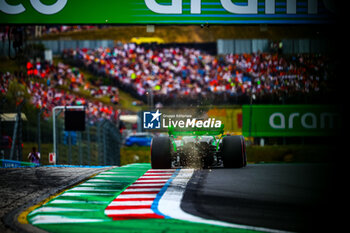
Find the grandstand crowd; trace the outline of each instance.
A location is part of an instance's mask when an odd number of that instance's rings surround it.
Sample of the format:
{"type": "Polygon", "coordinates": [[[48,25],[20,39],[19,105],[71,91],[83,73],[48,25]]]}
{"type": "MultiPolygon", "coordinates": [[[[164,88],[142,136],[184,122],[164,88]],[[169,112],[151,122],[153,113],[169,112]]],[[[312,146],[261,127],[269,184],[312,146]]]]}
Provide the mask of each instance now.
{"type": "Polygon", "coordinates": [[[331,91],[333,74],[331,63],[326,57],[315,55],[284,56],[280,54],[259,53],[245,54],[231,54],[223,56],[214,56],[197,49],[181,47],[175,48],[147,48],[130,44],[125,44],[113,48],[81,49],[67,50],[62,54],[63,61],[67,61],[70,65],[59,62],[56,66],[45,62],[38,62],[28,61],[26,65],[26,73],[2,73],[0,81],[0,93],[6,94],[12,81],[16,80],[24,86],[31,97],[31,103],[38,108],[46,108],[50,114],[53,107],[59,105],[86,105],[89,118],[95,121],[102,118],[117,119],[119,112],[118,108],[119,96],[118,88],[128,92],[147,103],[148,94],[153,93],[155,106],[166,106],[178,104],[233,104],[262,103],[267,104],[308,103],[323,103],[331,91]],[[111,79],[110,85],[103,85],[98,80],[93,82],[87,79],[78,67],[82,67],[92,72],[96,76],[111,79]],[[107,104],[97,98],[104,98],[110,101],[107,104]]]}
{"type": "Polygon", "coordinates": [[[91,122],[95,122],[102,119],[117,120],[119,112],[117,108],[113,105],[118,103],[118,91],[116,87],[106,86],[92,86],[91,83],[86,81],[83,74],[76,68],[72,68],[69,66],[59,62],[57,67],[46,62],[42,63],[38,62],[34,64],[31,62],[27,62],[27,73],[19,72],[12,74],[8,72],[1,74],[0,85],[0,93],[6,95],[10,89],[11,82],[16,82],[24,87],[26,92],[31,96],[30,101],[37,109],[46,109],[43,113],[45,118],[51,117],[52,109],[56,106],[60,106],[81,105],[86,106],[86,111],[91,122]],[[80,87],[85,91],[89,92],[88,96],[95,97],[97,98],[86,98],[78,93],[80,87]],[[104,96],[110,98],[111,105],[105,104],[97,99],[104,96]],[[68,90],[64,88],[68,86],[68,90]]]}
{"type": "Polygon", "coordinates": [[[149,49],[131,44],[126,44],[114,48],[82,49],[64,51],[63,57],[74,61],[78,66],[82,66],[99,76],[106,76],[111,78],[117,86],[146,101],[146,95],[152,90],[156,102],[167,105],[183,103],[190,104],[212,103],[217,104],[244,104],[252,101],[256,103],[277,104],[305,102],[314,103],[320,100],[325,94],[329,93],[329,89],[333,71],[329,61],[326,57],[318,55],[308,55],[286,56],[279,54],[260,53],[244,54],[231,54],[224,56],[213,56],[202,51],[190,48],[167,48],[149,49]]]}

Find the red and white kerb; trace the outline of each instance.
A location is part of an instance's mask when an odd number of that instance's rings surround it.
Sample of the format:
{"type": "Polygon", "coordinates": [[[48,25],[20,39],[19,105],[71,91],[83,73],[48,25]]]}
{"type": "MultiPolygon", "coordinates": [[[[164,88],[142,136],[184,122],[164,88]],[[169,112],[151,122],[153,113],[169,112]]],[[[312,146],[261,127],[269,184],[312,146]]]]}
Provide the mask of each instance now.
{"type": "Polygon", "coordinates": [[[113,218],[113,220],[141,219],[156,218],[164,218],[164,216],[155,213],[151,208],[152,204],[154,201],[157,195],[166,183],[172,176],[176,169],[165,169],[161,170],[157,169],[150,169],[142,176],[126,189],[111,202],[105,210],[105,214],[109,217],[113,218]]]}

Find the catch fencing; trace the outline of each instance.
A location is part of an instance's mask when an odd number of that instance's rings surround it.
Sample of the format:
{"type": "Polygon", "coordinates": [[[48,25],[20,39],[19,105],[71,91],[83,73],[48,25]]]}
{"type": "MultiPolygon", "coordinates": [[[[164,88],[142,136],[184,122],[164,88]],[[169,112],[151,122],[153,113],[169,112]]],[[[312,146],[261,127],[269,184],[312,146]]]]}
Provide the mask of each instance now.
{"type": "Polygon", "coordinates": [[[92,124],[87,122],[85,131],[81,132],[77,131],[64,131],[64,123],[62,120],[58,122],[56,130],[57,143],[56,162],[58,164],[96,165],[120,165],[120,152],[121,136],[115,124],[108,120],[102,120],[92,124]]]}
{"type": "MultiPolygon", "coordinates": [[[[169,47],[180,47],[184,46],[204,50],[211,54],[239,54],[248,53],[246,54],[261,52],[271,52],[273,45],[273,41],[266,39],[220,39],[215,43],[186,43],[160,44],[155,46],[158,48],[169,47]]],[[[64,50],[69,49],[85,48],[89,49],[104,48],[111,48],[115,46],[115,42],[112,40],[70,40],[35,40],[26,42],[29,44],[42,44],[47,49],[51,50],[53,55],[60,55],[64,50]]],[[[314,39],[301,38],[297,39],[284,39],[280,40],[282,46],[280,50],[283,54],[308,54],[317,53],[326,54],[332,51],[331,43],[328,41],[320,39],[314,39]]],[[[0,55],[8,56],[8,47],[9,45],[7,41],[1,42],[0,40],[0,55]]],[[[150,45],[144,44],[145,48],[151,48],[156,45],[149,44],[150,45]]],[[[10,54],[14,54],[14,50],[11,46],[10,50],[10,54]]]]}
{"type": "Polygon", "coordinates": [[[270,52],[275,49],[279,49],[281,53],[286,54],[309,54],[318,53],[325,54],[330,53],[332,48],[330,44],[326,40],[316,39],[283,39],[277,42],[272,41],[267,39],[219,39],[217,42],[217,50],[218,54],[247,54],[261,52],[270,52]],[[273,46],[277,46],[276,48],[273,46]]]}
{"type": "MultiPolygon", "coordinates": [[[[85,48],[89,49],[104,48],[110,48],[114,46],[114,41],[112,40],[70,40],[66,39],[68,40],[36,40],[28,41],[27,44],[43,44],[45,48],[51,50],[53,54],[53,55],[57,55],[61,54],[64,50],[68,49],[85,48]]],[[[7,56],[8,56],[9,50],[8,52],[9,46],[9,45],[8,41],[0,41],[0,55],[7,56]]],[[[10,50],[10,54],[14,54],[15,52],[11,45],[10,50]]]]}
{"type": "MultiPolygon", "coordinates": [[[[93,122],[89,119],[86,119],[85,131],[64,131],[64,121],[63,117],[57,117],[56,122],[56,141],[57,145],[56,158],[56,164],[79,165],[120,165],[120,150],[122,138],[116,123],[106,119],[102,119],[93,122]]],[[[49,153],[53,153],[53,126],[52,117],[45,119],[39,117],[35,119],[29,115],[28,120],[22,121],[21,126],[17,131],[17,135],[14,150],[11,157],[11,143],[3,142],[1,148],[1,159],[7,159],[21,161],[28,161],[27,156],[34,146],[41,155],[40,164],[45,165],[49,165],[49,153]]],[[[2,135],[6,135],[12,139],[14,136],[15,121],[4,121],[0,121],[2,135]]]]}

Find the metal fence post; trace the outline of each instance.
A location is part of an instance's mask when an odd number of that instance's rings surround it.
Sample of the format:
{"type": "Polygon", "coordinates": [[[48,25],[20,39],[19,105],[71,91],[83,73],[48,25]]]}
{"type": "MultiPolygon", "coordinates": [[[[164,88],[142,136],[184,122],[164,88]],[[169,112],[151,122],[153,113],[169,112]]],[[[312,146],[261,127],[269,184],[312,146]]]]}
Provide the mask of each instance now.
{"type": "Polygon", "coordinates": [[[81,140],[82,142],[82,136],[81,132],[78,132],[77,137],[78,135],[78,139],[79,155],[79,165],[83,165],[82,149],[81,140]]]}
{"type": "Polygon", "coordinates": [[[37,135],[38,151],[40,155],[41,153],[41,119],[40,119],[41,117],[42,109],[40,109],[37,115],[37,129],[38,137],[37,135]]]}
{"type": "Polygon", "coordinates": [[[15,147],[16,138],[18,125],[18,115],[17,113],[16,120],[13,133],[12,144],[10,154],[10,160],[13,160],[14,153],[15,147]]]}
{"type": "Polygon", "coordinates": [[[18,131],[18,144],[17,142],[18,148],[18,152],[17,156],[18,155],[17,159],[18,161],[22,161],[22,128],[23,124],[21,114],[21,106],[18,113],[18,128],[19,126],[18,131]]]}
{"type": "Polygon", "coordinates": [[[88,162],[89,167],[91,164],[91,149],[90,145],[91,141],[90,136],[90,126],[88,122],[87,125],[87,141],[89,142],[87,142],[88,162]]]}
{"type": "Polygon", "coordinates": [[[121,136],[119,131],[115,131],[116,137],[116,142],[114,144],[116,147],[116,161],[115,165],[120,166],[121,163],[120,158],[120,150],[121,140],[121,136]]]}
{"type": "Polygon", "coordinates": [[[55,110],[56,112],[56,108],[53,108],[52,113],[53,111],[52,115],[53,121],[53,149],[56,156],[56,162],[58,165],[58,155],[57,151],[56,136],[56,115],[55,110]]]}
{"type": "Polygon", "coordinates": [[[103,123],[99,122],[97,124],[97,142],[98,158],[98,164],[101,165],[101,124],[103,123]]]}
{"type": "Polygon", "coordinates": [[[71,132],[69,132],[68,135],[68,164],[71,165],[72,163],[72,147],[71,149],[72,145],[72,141],[71,132]]]}
{"type": "Polygon", "coordinates": [[[107,147],[106,138],[106,131],[104,125],[103,127],[103,165],[106,165],[107,147]]]}
{"type": "Polygon", "coordinates": [[[103,140],[102,129],[104,122],[100,122],[102,121],[98,122],[97,127],[98,127],[97,130],[98,149],[98,161],[99,165],[102,165],[103,163],[103,144],[102,146],[103,140]]]}
{"type": "Polygon", "coordinates": [[[63,138],[64,134],[62,137],[63,129],[62,130],[63,126],[63,125],[59,124],[57,127],[58,131],[56,134],[56,136],[59,135],[59,137],[57,141],[55,143],[57,149],[56,154],[56,164],[58,164],[58,159],[60,154],[60,150],[59,149],[58,144],[61,140],[62,143],[62,141],[64,137],[63,138]]]}

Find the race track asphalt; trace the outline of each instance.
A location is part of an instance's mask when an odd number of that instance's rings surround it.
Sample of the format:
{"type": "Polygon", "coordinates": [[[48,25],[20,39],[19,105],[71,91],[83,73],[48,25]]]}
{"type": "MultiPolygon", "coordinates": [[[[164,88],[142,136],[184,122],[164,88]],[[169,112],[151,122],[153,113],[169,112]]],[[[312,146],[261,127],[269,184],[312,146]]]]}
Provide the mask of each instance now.
{"type": "Polygon", "coordinates": [[[181,206],[185,212],[205,218],[214,219],[238,224],[261,227],[278,230],[298,232],[317,232],[329,229],[332,233],[334,210],[335,212],[333,199],[336,195],[333,191],[333,171],[331,166],[323,164],[249,164],[247,167],[239,169],[228,169],[220,168],[200,170],[196,171],[188,184],[181,206]]]}

